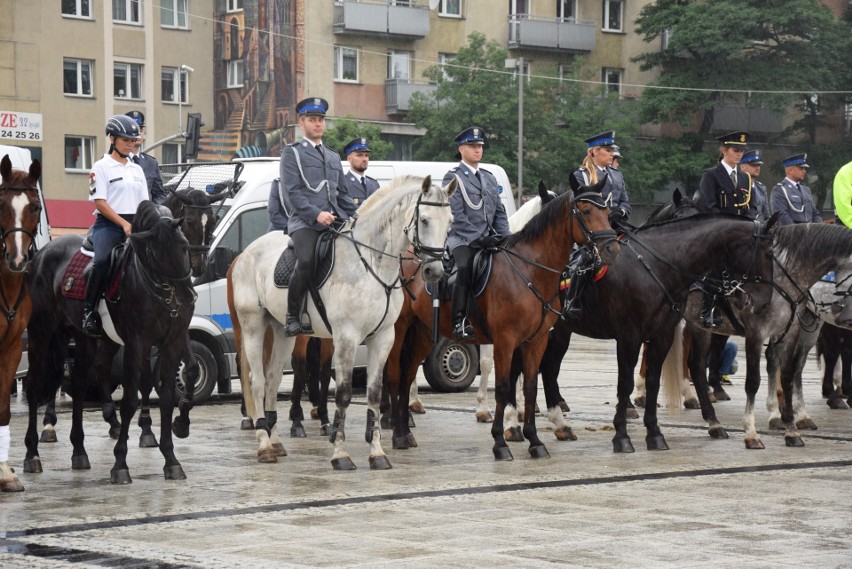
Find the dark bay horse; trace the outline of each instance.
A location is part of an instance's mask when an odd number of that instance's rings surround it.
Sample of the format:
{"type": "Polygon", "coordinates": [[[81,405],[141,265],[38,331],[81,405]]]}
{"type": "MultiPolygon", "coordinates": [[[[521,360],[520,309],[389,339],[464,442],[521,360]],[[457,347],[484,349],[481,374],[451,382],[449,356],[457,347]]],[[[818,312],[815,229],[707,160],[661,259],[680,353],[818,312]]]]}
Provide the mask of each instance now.
{"type": "MultiPolygon", "coordinates": [[[[634,371],[642,343],[647,344],[647,401],[645,407],[646,446],[650,450],[664,450],[668,448],[657,421],[657,401],[664,361],[668,402],[680,404],[679,391],[681,342],[673,342],[675,331],[681,318],[690,288],[712,266],[723,265],[733,274],[741,276],[745,293],[742,300],[756,311],[766,307],[771,299],[772,249],[768,230],[771,224],[761,227],[752,221],[721,215],[701,215],[644,227],[625,236],[620,256],[608,269],[604,277],[590,287],[585,309],[577,322],[558,320],[552,331],[541,365],[541,369],[550,420],[555,423],[558,439],[574,438],[570,428],[566,426],[558,403],[557,376],[573,332],[595,338],[617,340],[618,373],[618,400],[614,422],[616,432],[613,438],[613,452],[634,452],[627,431],[627,414],[634,385],[634,371]],[[674,357],[666,358],[671,347],[674,357]]],[[[721,428],[717,420],[711,431],[721,428]]]]}
{"type": "MultiPolygon", "coordinates": [[[[620,248],[607,220],[608,211],[599,193],[606,180],[602,180],[597,186],[578,188],[555,199],[528,223],[520,232],[509,237],[494,255],[491,280],[470,311],[476,332],[473,344],[494,344],[495,389],[496,411],[492,435],[495,441],[493,452],[496,460],[511,460],[512,456],[504,437],[502,426],[506,406],[514,403],[514,386],[509,383],[510,362],[517,347],[523,364],[525,405],[524,433],[530,441],[529,452],[534,459],[550,456],[536,434],[534,409],[537,389],[537,371],[549,329],[559,317],[562,305],[559,289],[560,278],[575,243],[582,244],[593,250],[593,256],[605,263],[613,262],[620,248]]],[[[408,426],[408,396],[417,368],[432,349],[433,300],[426,291],[416,263],[404,262],[402,268],[409,292],[395,326],[396,337],[386,367],[386,384],[391,396],[394,428],[393,448],[407,448],[416,444],[408,426]]],[[[440,333],[448,338],[451,332],[450,305],[443,302],[440,311],[440,333]]]]}
{"type": "Polygon", "coordinates": [[[26,273],[35,250],[35,239],[42,207],[39,197],[37,183],[41,173],[40,163],[35,159],[31,164],[28,172],[13,169],[11,159],[6,154],[0,162],[0,241],[3,257],[0,261],[0,304],[4,318],[0,318],[0,492],[23,492],[24,486],[7,462],[11,439],[9,427],[11,417],[10,399],[16,371],[22,355],[22,335],[30,319],[32,304],[26,280],[26,273]]]}
{"type": "Polygon", "coordinates": [[[101,313],[111,319],[116,337],[108,336],[95,340],[84,335],[80,328],[83,301],[62,295],[64,270],[82,244],[82,236],[70,235],[51,241],[33,261],[31,286],[34,308],[29,327],[31,365],[28,376],[29,425],[26,437],[27,453],[24,465],[25,472],[41,472],[36,425],[38,405],[52,399],[58,386],[68,338],[74,337],[77,361],[72,379],[73,407],[71,437],[73,446],[72,469],[90,469],[83,442],[82,413],[87,371],[92,364],[102,385],[105,417],[115,410],[107,388],[109,370],[120,341],[124,342],[123,398],[121,404],[121,427],[114,453],[116,460],[111,472],[111,482],[127,484],[132,482],[126,461],[129,424],[139,404],[138,395],[144,374],[148,373],[148,357],[153,345],[159,349],[160,414],[161,418],[160,449],[165,458],[164,474],[166,479],[182,479],[186,477],[175,455],[170,429],[175,402],[175,377],[180,359],[186,352],[187,329],[194,307],[195,295],[190,282],[189,245],[179,227],[182,220],[173,218],[167,209],[146,201],[141,203],[135,215],[125,254],[119,293],[101,305],[101,313]]]}

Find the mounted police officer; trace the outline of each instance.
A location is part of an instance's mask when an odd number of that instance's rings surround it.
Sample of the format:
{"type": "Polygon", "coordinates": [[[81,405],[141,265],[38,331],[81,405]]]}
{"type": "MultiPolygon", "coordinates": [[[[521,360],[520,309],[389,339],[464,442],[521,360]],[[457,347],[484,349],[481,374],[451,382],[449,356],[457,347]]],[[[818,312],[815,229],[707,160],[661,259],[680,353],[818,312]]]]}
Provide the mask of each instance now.
{"type": "Polygon", "coordinates": [[[142,137],[138,123],[126,115],[116,115],[107,120],[105,131],[110,141],[109,152],[94,164],[89,175],[89,200],[96,204],[96,220],[92,229],[92,240],[94,248],[94,259],[88,278],[83,314],[82,331],[89,336],[99,337],[101,333],[101,323],[96,307],[102,293],[109,268],[111,250],[130,236],[133,217],[140,203],[149,197],[145,174],[140,166],[130,159],[135,143],[142,137]]]}
{"type": "Polygon", "coordinates": [[[822,218],[815,204],[810,188],[802,184],[806,177],[809,167],[806,154],[802,153],[791,156],[782,161],[786,177],[773,188],[770,202],[772,213],[779,213],[777,225],[788,225],[798,223],[822,222],[822,218]]]}
{"type": "Polygon", "coordinates": [[[751,177],[752,181],[752,193],[751,202],[757,214],[756,219],[766,222],[771,216],[767,189],[765,185],[757,179],[760,176],[762,163],[761,150],[754,149],[745,151],[739,163],[740,171],[745,173],[751,177]]]}
{"type": "Polygon", "coordinates": [[[132,160],[141,167],[145,174],[150,200],[157,204],[163,204],[168,197],[163,185],[158,162],[152,155],[141,151],[142,146],[145,140],[145,116],[141,111],[136,110],[125,113],[139,125],[141,137],[136,143],[132,160]]]}
{"type": "Polygon", "coordinates": [[[282,151],[280,169],[280,182],[289,216],[288,223],[288,232],[294,245],[297,262],[290,284],[288,299],[288,311],[285,332],[287,336],[313,333],[310,324],[301,324],[301,315],[310,280],[314,278],[314,256],[316,245],[321,233],[328,230],[334,222],[347,220],[355,214],[356,207],[346,188],[344,175],[338,154],[322,145],[322,137],[326,127],[325,117],[329,103],[323,98],[308,98],[299,102],[296,107],[300,127],[304,134],[304,138],[285,147],[282,151]]]}
{"type": "Polygon", "coordinates": [[[360,207],[367,198],[380,188],[378,181],[365,174],[369,163],[370,150],[367,138],[355,138],[346,144],[344,148],[344,155],[349,163],[350,169],[349,173],[345,176],[347,188],[356,206],[360,207]]]}
{"type": "Polygon", "coordinates": [[[457,157],[461,159],[460,163],[445,175],[442,185],[447,186],[455,176],[460,188],[449,197],[454,220],[446,243],[454,258],[457,269],[457,278],[454,286],[452,303],[453,335],[456,339],[468,339],[474,337],[474,329],[467,320],[467,305],[473,258],[477,248],[497,246],[510,232],[507,215],[500,197],[501,187],[493,174],[480,167],[486,134],[482,128],[473,126],[461,132],[454,140],[458,147],[457,157]]]}

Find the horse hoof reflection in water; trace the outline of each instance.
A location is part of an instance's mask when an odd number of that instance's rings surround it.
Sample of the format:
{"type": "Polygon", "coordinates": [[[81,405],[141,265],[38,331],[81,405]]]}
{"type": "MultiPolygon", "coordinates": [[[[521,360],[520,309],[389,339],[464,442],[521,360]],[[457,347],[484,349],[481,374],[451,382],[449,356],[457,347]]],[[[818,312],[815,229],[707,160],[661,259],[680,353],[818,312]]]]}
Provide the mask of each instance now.
{"type": "MultiPolygon", "coordinates": [[[[160,449],[165,459],[164,473],[165,479],[184,479],[185,475],[174,453],[172,438],[172,416],[175,405],[175,378],[180,359],[187,351],[187,329],[194,308],[195,294],[191,286],[188,243],[180,229],[181,219],[174,219],[166,209],[146,201],[141,203],[135,215],[128,241],[128,259],[125,265],[118,298],[106,304],[116,332],[124,344],[123,397],[120,406],[121,426],[114,452],[116,461],[111,471],[111,482],[118,484],[131,483],[130,472],[126,462],[128,430],[139,403],[138,392],[154,385],[148,360],[152,346],[158,347],[159,401],[161,420],[160,449]]],[[[82,413],[88,373],[93,364],[100,384],[105,418],[114,412],[109,386],[109,371],[119,344],[106,337],[98,342],[82,333],[79,324],[82,320],[83,301],[62,295],[64,270],[82,243],[82,236],[70,235],[53,240],[37,256],[32,265],[31,293],[34,300],[33,314],[29,324],[31,365],[28,377],[29,422],[26,438],[27,451],[25,466],[27,472],[41,472],[36,423],[38,406],[52,399],[59,386],[68,339],[74,338],[76,362],[71,380],[71,393],[73,404],[71,439],[73,446],[72,469],[86,469],[89,463],[84,444],[82,413]]]]}

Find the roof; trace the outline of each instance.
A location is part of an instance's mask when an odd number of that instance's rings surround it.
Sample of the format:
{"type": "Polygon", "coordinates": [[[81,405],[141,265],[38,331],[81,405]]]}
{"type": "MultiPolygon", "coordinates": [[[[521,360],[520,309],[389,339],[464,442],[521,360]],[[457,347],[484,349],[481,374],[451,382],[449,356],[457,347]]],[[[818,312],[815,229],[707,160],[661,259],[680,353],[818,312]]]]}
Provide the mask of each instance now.
{"type": "Polygon", "coordinates": [[[50,226],[56,228],[88,228],[94,221],[93,213],[95,209],[94,203],[88,201],[72,200],[46,199],[45,201],[50,226]]]}

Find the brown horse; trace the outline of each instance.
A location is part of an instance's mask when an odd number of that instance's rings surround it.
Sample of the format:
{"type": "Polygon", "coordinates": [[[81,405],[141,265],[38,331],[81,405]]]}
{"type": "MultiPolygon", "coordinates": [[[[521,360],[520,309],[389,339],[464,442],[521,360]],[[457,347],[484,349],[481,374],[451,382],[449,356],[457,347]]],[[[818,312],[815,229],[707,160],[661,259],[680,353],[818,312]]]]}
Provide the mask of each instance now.
{"type": "MultiPolygon", "coordinates": [[[[586,245],[602,263],[612,263],[620,248],[608,222],[608,211],[599,192],[606,180],[593,187],[577,188],[555,199],[525,226],[523,230],[509,237],[494,253],[491,279],[479,298],[471,304],[471,315],[477,332],[470,343],[494,345],[495,389],[496,411],[492,432],[495,442],[493,450],[496,460],[509,460],[513,458],[505,439],[502,426],[506,405],[515,403],[514,390],[510,385],[509,374],[513,353],[517,348],[523,363],[525,407],[523,431],[530,442],[529,452],[533,458],[549,457],[548,452],[537,436],[534,419],[538,366],[546,344],[548,332],[560,315],[562,303],[559,293],[559,282],[575,243],[586,245]]],[[[395,326],[395,341],[387,362],[386,379],[391,398],[394,429],[393,448],[417,446],[409,429],[408,402],[410,386],[418,367],[432,349],[433,302],[422,279],[417,277],[418,265],[408,260],[401,265],[409,292],[395,326]]],[[[440,309],[439,332],[448,338],[451,331],[450,306],[444,302],[440,309]]]]}
{"type": "Polygon", "coordinates": [[[13,169],[11,161],[7,154],[0,162],[0,174],[2,178],[0,185],[0,241],[2,245],[3,258],[0,264],[0,300],[4,318],[0,319],[0,490],[4,492],[21,492],[25,488],[8,464],[8,454],[10,446],[10,398],[16,371],[22,355],[22,335],[30,319],[32,304],[26,280],[26,273],[35,248],[35,237],[42,208],[38,193],[37,182],[41,174],[41,164],[35,159],[31,164],[28,172],[13,169]]]}

